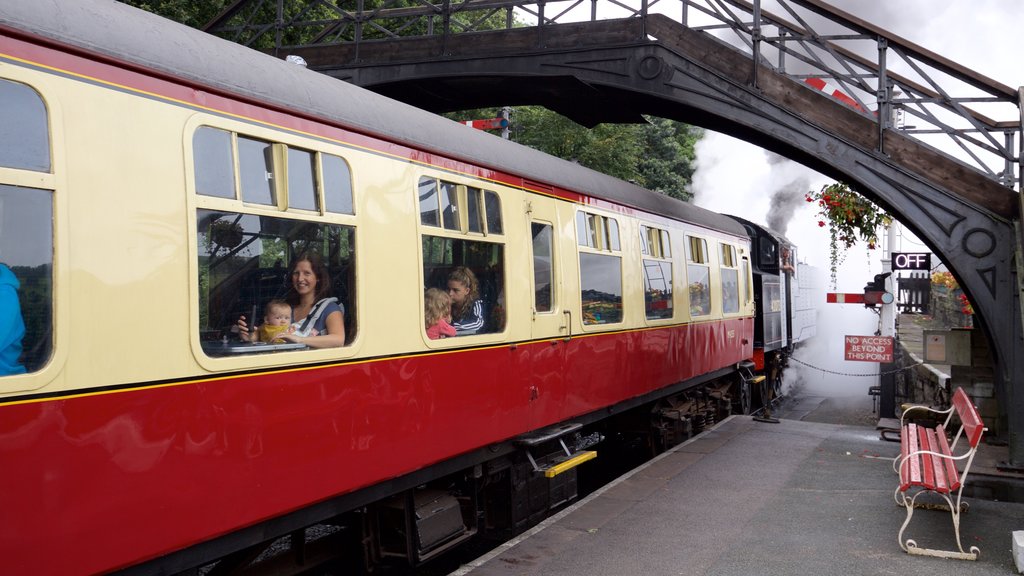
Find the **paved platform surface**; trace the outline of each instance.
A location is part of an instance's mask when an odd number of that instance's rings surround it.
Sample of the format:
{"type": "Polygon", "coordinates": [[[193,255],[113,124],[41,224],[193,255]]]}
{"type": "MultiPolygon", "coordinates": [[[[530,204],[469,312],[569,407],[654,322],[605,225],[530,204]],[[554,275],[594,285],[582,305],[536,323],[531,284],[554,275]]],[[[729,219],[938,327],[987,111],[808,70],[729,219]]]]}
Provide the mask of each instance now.
{"type": "MultiPolygon", "coordinates": [[[[823,402],[799,416],[805,420],[783,418],[778,424],[761,423],[744,416],[734,416],[591,495],[531,531],[452,573],[457,576],[616,576],[639,575],[789,576],[794,575],[965,575],[976,576],[1016,574],[1011,549],[1011,532],[1024,528],[1024,504],[969,498],[970,511],[962,516],[961,531],[964,547],[979,546],[982,557],[973,562],[909,556],[900,549],[896,537],[906,513],[893,502],[896,477],[890,463],[899,445],[881,440],[873,427],[853,424],[830,424],[811,421],[823,402]]],[[[906,534],[923,547],[956,549],[949,512],[918,509],[906,534]]]]}

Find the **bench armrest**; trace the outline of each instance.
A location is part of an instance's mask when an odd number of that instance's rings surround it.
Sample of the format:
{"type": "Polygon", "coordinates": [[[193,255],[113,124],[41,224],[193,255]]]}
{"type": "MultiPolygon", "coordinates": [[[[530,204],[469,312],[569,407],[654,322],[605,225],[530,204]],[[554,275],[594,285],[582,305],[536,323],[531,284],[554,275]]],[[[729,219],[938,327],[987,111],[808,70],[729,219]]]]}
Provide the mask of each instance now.
{"type": "Polygon", "coordinates": [[[899,467],[902,469],[903,464],[907,462],[914,457],[926,454],[953,461],[960,461],[969,457],[973,454],[969,452],[959,455],[945,454],[940,452],[936,452],[931,450],[918,450],[905,455],[901,455],[899,458],[899,467]]]}
{"type": "Polygon", "coordinates": [[[902,429],[905,423],[904,421],[906,417],[911,411],[918,410],[922,410],[926,412],[943,415],[949,415],[953,409],[952,407],[945,410],[940,410],[923,405],[912,405],[903,410],[900,417],[900,425],[902,429]]]}

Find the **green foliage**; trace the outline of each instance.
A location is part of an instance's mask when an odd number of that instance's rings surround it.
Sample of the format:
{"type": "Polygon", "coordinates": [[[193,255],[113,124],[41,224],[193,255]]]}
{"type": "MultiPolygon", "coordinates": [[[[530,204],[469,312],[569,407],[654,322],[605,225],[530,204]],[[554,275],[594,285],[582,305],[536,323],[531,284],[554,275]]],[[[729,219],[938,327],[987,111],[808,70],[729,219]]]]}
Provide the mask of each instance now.
{"type": "Polygon", "coordinates": [[[637,167],[641,153],[638,127],[634,125],[616,125],[604,124],[588,129],[542,107],[529,106],[516,108],[512,116],[513,139],[522,144],[595,170],[626,180],[637,181],[641,178],[637,167]]]}
{"type": "Polygon", "coordinates": [[[703,129],[668,119],[648,117],[650,125],[642,127],[642,146],[644,153],[639,157],[638,170],[641,175],[641,181],[645,187],[684,201],[692,200],[692,193],[689,188],[695,168],[695,145],[703,134],[703,129]]]}
{"type": "Polygon", "coordinates": [[[119,0],[129,5],[164,17],[177,22],[196,28],[200,28],[219,14],[228,3],[228,0],[206,0],[202,2],[196,2],[189,0],[119,0]]]}
{"type": "MultiPolygon", "coordinates": [[[[694,169],[694,146],[703,134],[701,129],[671,120],[651,117],[646,125],[601,124],[590,130],[542,107],[526,106],[514,108],[511,117],[512,139],[519,143],[615,177],[626,180],[684,201],[692,199],[689,187],[694,169]]],[[[498,117],[501,109],[487,108],[447,114],[449,118],[460,121],[498,117]]]]}

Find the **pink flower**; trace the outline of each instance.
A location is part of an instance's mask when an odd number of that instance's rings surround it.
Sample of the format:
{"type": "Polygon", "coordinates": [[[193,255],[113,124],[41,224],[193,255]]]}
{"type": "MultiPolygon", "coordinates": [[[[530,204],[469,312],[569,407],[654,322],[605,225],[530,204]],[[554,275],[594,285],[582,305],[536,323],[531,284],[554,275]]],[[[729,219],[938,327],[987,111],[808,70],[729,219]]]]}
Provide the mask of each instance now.
{"type": "Polygon", "coordinates": [[[824,221],[820,221],[819,219],[818,223],[819,227],[824,227],[826,225],[824,221]]]}

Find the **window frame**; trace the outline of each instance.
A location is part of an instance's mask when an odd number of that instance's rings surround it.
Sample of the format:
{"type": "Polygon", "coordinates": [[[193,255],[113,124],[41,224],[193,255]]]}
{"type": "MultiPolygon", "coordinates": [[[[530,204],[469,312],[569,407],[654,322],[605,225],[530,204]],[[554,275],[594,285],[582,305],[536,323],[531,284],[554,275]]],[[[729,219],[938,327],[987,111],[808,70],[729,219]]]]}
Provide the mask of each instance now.
{"type": "Polygon", "coordinates": [[[505,213],[500,194],[493,189],[479,186],[479,182],[467,182],[460,179],[426,173],[416,176],[416,202],[420,231],[425,227],[429,228],[442,235],[446,233],[485,238],[498,237],[505,237],[505,213]],[[438,224],[424,222],[423,199],[419,192],[430,179],[434,181],[433,192],[437,206],[435,213],[438,224]],[[447,189],[454,193],[455,203],[451,203],[452,194],[448,194],[448,206],[454,205],[453,226],[448,226],[442,200],[447,189]],[[498,202],[498,225],[494,226],[491,220],[492,213],[489,209],[491,198],[498,202]],[[475,211],[478,229],[474,230],[470,222],[471,211],[470,206],[475,195],[475,211]]]}
{"type": "Polygon", "coordinates": [[[556,267],[555,257],[557,238],[555,234],[556,228],[554,223],[543,220],[536,220],[530,219],[530,227],[531,241],[530,254],[532,261],[531,269],[532,275],[531,279],[533,290],[532,306],[534,314],[547,315],[553,314],[559,309],[558,294],[556,287],[556,267]],[[543,255],[548,257],[546,271],[549,277],[548,282],[548,307],[544,310],[538,309],[538,299],[539,299],[537,278],[539,272],[537,268],[537,241],[538,235],[534,233],[534,227],[541,227],[547,230],[547,253],[543,255]]]}
{"type": "Polygon", "coordinates": [[[58,99],[48,97],[57,91],[50,78],[40,76],[17,67],[6,67],[0,71],[0,80],[24,85],[36,93],[45,110],[50,154],[48,171],[44,171],[0,166],[0,184],[49,192],[51,199],[52,235],[51,282],[50,356],[36,371],[0,377],[0,392],[7,393],[36,390],[49,384],[59,375],[67,359],[70,319],[69,307],[58,303],[68,302],[70,297],[67,266],[65,255],[69,252],[67,194],[61,192],[66,189],[66,158],[62,144],[65,140],[63,110],[58,99]]]}
{"type": "Polygon", "coordinates": [[[744,306],[742,285],[745,281],[741,277],[740,262],[737,257],[738,253],[737,247],[730,243],[723,241],[719,241],[719,278],[721,286],[721,303],[723,316],[730,316],[742,314],[744,310],[744,306]],[[726,271],[734,272],[736,277],[735,300],[736,309],[732,311],[726,309],[727,302],[731,301],[726,296],[727,285],[725,280],[726,276],[726,271]]]}
{"type": "Polygon", "coordinates": [[[626,293],[627,279],[624,273],[625,257],[622,249],[621,234],[622,227],[617,217],[585,209],[578,209],[574,218],[577,231],[577,278],[579,289],[579,321],[584,331],[619,329],[627,319],[626,293]],[[583,292],[590,289],[584,286],[585,265],[584,260],[591,257],[616,258],[618,265],[618,319],[610,322],[587,322],[587,306],[597,303],[583,300],[583,292]]]}
{"type": "MultiPolygon", "coordinates": [[[[685,236],[686,254],[687,302],[690,319],[710,317],[714,312],[713,283],[710,260],[708,250],[708,243],[707,238],[688,232],[685,236]],[[695,308],[693,295],[694,275],[694,268],[700,268],[708,279],[705,287],[707,302],[706,311],[702,313],[695,313],[695,308]]],[[[706,310],[702,306],[699,310],[706,310]]]]}
{"type": "Polygon", "coordinates": [[[642,288],[644,303],[644,320],[649,323],[670,322],[675,320],[676,312],[675,304],[677,283],[674,276],[676,270],[675,263],[671,256],[671,233],[668,229],[641,223],[639,227],[641,242],[641,254],[640,259],[642,288]],[[668,297],[662,300],[667,300],[669,312],[667,316],[652,316],[652,302],[649,298],[653,291],[649,289],[649,266],[656,265],[664,278],[664,266],[668,264],[668,297]]]}
{"type": "Polygon", "coordinates": [[[249,209],[269,209],[293,215],[327,217],[356,217],[356,194],[355,175],[349,158],[353,155],[350,149],[314,141],[301,141],[287,133],[269,130],[259,126],[245,125],[229,121],[192,121],[187,129],[186,137],[192,139],[186,143],[187,157],[186,161],[190,193],[199,198],[198,203],[206,206],[206,198],[216,204],[218,200],[240,202],[249,209]],[[231,196],[204,194],[196,190],[197,165],[195,151],[195,135],[204,128],[227,132],[230,137],[230,155],[233,190],[231,196]],[[261,202],[245,197],[244,181],[242,169],[242,157],[239,145],[240,140],[267,143],[269,147],[269,157],[271,172],[267,173],[270,184],[270,202],[261,202]],[[315,206],[311,209],[292,205],[290,164],[292,151],[312,154],[311,171],[314,189],[313,201],[315,206]],[[330,156],[340,160],[347,170],[348,190],[347,206],[351,207],[351,213],[333,211],[328,208],[324,156],[330,156]]]}
{"type": "Polygon", "coordinates": [[[359,224],[359,175],[353,166],[362,153],[330,140],[312,139],[259,124],[244,123],[236,120],[204,114],[195,114],[182,127],[187,202],[189,279],[189,339],[194,359],[202,367],[213,372],[292,364],[297,361],[310,362],[354,357],[364,341],[362,305],[362,230],[359,224]],[[355,338],[342,347],[227,356],[208,356],[202,347],[199,323],[199,255],[197,225],[197,214],[200,209],[302,221],[320,224],[352,227],[355,246],[353,285],[355,294],[350,302],[345,302],[345,316],[356,315],[345,325],[355,325],[355,338]],[[322,174],[318,181],[319,213],[287,208],[287,194],[278,195],[283,205],[251,204],[240,199],[237,157],[235,157],[235,195],[231,198],[211,196],[198,193],[195,188],[196,176],[195,152],[193,142],[194,133],[202,126],[241,134],[281,145],[275,158],[281,162],[288,146],[317,152],[317,170],[322,170],[321,154],[328,154],[342,159],[348,167],[352,214],[326,211],[322,174]]]}
{"type": "MultiPolygon", "coordinates": [[[[422,313],[426,288],[441,286],[428,284],[424,248],[426,238],[430,237],[446,241],[492,245],[500,248],[500,286],[491,286],[495,293],[488,299],[481,288],[480,299],[484,300],[485,326],[492,321],[495,314],[503,314],[509,304],[509,253],[508,214],[505,209],[510,197],[508,192],[494,186],[482,186],[484,182],[461,177],[457,175],[430,171],[423,171],[413,175],[417,229],[418,275],[423,288],[419,298],[422,313]],[[457,228],[445,227],[440,202],[442,186],[446,183],[456,190],[456,216],[457,228]],[[436,202],[437,224],[423,223],[421,188],[427,181],[432,181],[436,202]],[[470,231],[468,202],[471,196],[470,190],[478,190],[478,204],[477,210],[481,231],[470,231]],[[493,231],[487,208],[488,197],[498,201],[500,231],[493,231]]],[[[506,313],[498,329],[435,340],[427,339],[423,318],[419,323],[419,335],[427,346],[443,348],[458,346],[465,346],[467,342],[498,341],[508,337],[510,323],[506,313]]],[[[481,284],[485,281],[477,273],[477,279],[481,284]]],[[[452,267],[463,265],[452,263],[452,267]]]]}

